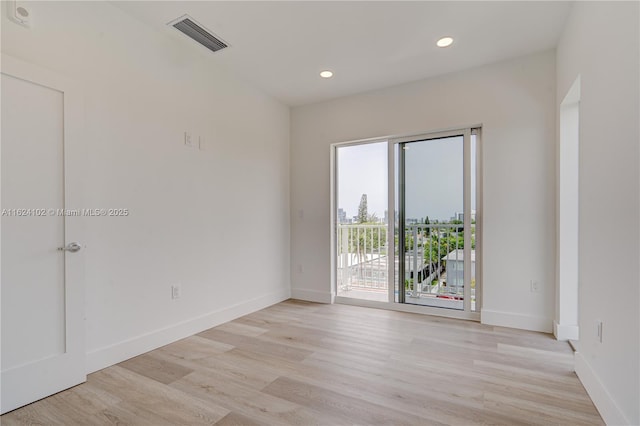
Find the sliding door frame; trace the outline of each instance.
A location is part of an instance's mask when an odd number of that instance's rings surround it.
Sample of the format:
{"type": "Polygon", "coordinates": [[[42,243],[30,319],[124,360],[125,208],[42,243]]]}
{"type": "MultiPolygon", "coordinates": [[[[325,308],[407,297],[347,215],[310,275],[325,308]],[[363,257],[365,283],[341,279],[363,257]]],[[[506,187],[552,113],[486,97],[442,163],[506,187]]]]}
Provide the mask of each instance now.
{"type": "MultiPolygon", "coordinates": [[[[482,157],[481,124],[412,135],[399,135],[331,144],[331,289],[333,301],[337,303],[446,317],[480,321],[480,313],[482,305],[482,157]],[[399,230],[404,208],[398,208],[398,220],[396,220],[396,200],[402,193],[397,193],[396,188],[403,192],[402,148],[404,143],[458,136],[464,136],[464,228],[470,230],[464,235],[465,258],[470,260],[471,242],[471,175],[470,138],[473,133],[476,137],[476,310],[471,312],[471,292],[470,285],[465,285],[464,294],[464,310],[459,310],[395,302],[395,290],[398,283],[399,298],[404,289],[402,277],[399,273],[399,284],[395,278],[395,262],[398,251],[395,242],[395,231],[399,230]],[[387,179],[388,209],[387,237],[388,245],[388,256],[392,254],[387,260],[388,300],[384,302],[337,296],[337,270],[336,265],[338,224],[337,219],[338,179],[337,148],[372,143],[388,142],[388,175],[387,179]],[[399,170],[395,170],[397,161],[399,170]]],[[[471,277],[471,260],[464,265],[464,277],[471,277]]],[[[398,242],[401,247],[404,239],[399,237],[398,242]]],[[[399,264],[401,271],[402,259],[399,264]]]]}

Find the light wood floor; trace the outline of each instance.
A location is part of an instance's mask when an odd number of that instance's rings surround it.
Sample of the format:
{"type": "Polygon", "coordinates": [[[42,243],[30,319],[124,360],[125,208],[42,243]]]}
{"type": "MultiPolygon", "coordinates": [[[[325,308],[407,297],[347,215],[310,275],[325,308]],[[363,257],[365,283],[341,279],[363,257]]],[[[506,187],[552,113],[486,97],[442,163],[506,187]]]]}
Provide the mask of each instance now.
{"type": "Polygon", "coordinates": [[[528,424],[554,425],[604,424],[573,371],[573,354],[567,342],[557,342],[550,335],[482,325],[472,322],[342,305],[327,305],[287,301],[161,348],[90,375],[86,383],[2,416],[2,425],[35,424],[92,425],[96,424],[171,425],[213,424],[220,425],[332,425],[355,424],[417,425],[528,424]]]}

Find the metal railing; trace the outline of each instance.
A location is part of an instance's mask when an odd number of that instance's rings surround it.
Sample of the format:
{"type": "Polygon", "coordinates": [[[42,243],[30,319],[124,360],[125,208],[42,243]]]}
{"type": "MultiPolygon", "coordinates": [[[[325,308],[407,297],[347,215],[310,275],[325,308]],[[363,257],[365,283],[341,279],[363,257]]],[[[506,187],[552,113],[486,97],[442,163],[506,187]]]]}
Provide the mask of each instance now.
{"type": "Polygon", "coordinates": [[[388,249],[387,234],[387,226],[383,224],[339,224],[337,230],[337,272],[338,290],[348,291],[353,288],[366,289],[388,289],[387,270],[387,253],[388,249]]]}
{"type": "MultiPolygon", "coordinates": [[[[411,297],[443,297],[458,300],[462,299],[464,292],[463,265],[464,259],[464,224],[446,224],[406,224],[405,229],[405,270],[404,285],[406,294],[411,297]]],[[[337,228],[337,281],[339,293],[352,290],[388,290],[388,258],[387,224],[339,224],[337,228]]],[[[472,239],[472,262],[474,262],[475,224],[471,226],[472,239]]],[[[472,266],[472,293],[476,269],[472,266]]],[[[396,275],[399,268],[395,259],[396,275]]],[[[398,243],[396,234],[396,248],[398,243]]]]}

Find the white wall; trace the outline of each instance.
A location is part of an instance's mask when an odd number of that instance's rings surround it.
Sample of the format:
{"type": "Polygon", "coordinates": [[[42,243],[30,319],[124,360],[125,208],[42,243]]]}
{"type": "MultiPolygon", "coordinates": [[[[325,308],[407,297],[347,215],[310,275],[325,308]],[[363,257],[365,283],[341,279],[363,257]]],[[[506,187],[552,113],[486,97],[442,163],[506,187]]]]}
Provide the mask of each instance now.
{"type": "Polygon", "coordinates": [[[79,81],[85,93],[86,189],[85,208],[128,208],[132,214],[126,218],[86,218],[86,295],[88,362],[91,371],[289,297],[289,109],[240,81],[216,65],[207,51],[187,40],[170,38],[140,23],[107,2],[46,2],[30,4],[34,18],[30,31],[11,23],[2,16],[2,52],[56,71],[79,81]],[[187,149],[182,144],[185,129],[205,138],[205,150],[187,149]],[[182,299],[170,300],[170,284],[182,283],[182,299]]]}
{"type": "Polygon", "coordinates": [[[311,105],[294,108],[291,115],[291,174],[292,256],[291,264],[292,296],[321,302],[331,300],[330,275],[330,143],[389,135],[419,133],[459,126],[483,123],[484,201],[484,295],[483,322],[538,330],[551,331],[555,304],[555,51],[548,51],[530,56],[449,75],[311,105]],[[539,281],[540,293],[529,292],[531,279],[539,281]]]}
{"type": "Polygon", "coordinates": [[[639,3],[577,2],[573,8],[557,50],[557,106],[561,102],[578,74],[581,80],[579,186],[579,322],[580,336],[579,351],[576,357],[576,370],[607,424],[640,424],[640,385],[639,246],[639,115],[639,71],[639,3]],[[602,344],[597,340],[596,321],[603,321],[602,344]]]}

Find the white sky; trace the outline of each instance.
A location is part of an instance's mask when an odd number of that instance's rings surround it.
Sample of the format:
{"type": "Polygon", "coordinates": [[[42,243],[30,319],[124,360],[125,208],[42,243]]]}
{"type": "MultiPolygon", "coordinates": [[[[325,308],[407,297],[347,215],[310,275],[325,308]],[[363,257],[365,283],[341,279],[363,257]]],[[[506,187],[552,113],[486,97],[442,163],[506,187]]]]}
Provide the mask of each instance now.
{"type": "Polygon", "coordinates": [[[388,209],[387,204],[387,142],[376,143],[342,147],[338,149],[337,163],[338,167],[338,208],[343,208],[349,218],[357,215],[361,196],[366,193],[368,201],[368,211],[370,215],[374,213],[380,218],[384,218],[384,212],[388,209]]]}
{"type": "MultiPolygon", "coordinates": [[[[463,137],[406,143],[405,158],[406,192],[406,217],[419,219],[428,215],[431,220],[449,220],[455,213],[463,211],[463,137]]],[[[362,193],[366,193],[368,198],[368,212],[382,218],[387,207],[387,142],[342,147],[338,148],[338,207],[345,209],[348,218],[356,216],[362,193]]],[[[475,161],[472,161],[472,184],[475,188],[475,161]]],[[[475,136],[472,136],[472,158],[475,158],[475,136]]],[[[472,210],[475,210],[475,195],[472,190],[472,210]]]]}

